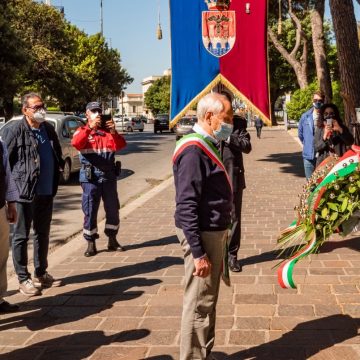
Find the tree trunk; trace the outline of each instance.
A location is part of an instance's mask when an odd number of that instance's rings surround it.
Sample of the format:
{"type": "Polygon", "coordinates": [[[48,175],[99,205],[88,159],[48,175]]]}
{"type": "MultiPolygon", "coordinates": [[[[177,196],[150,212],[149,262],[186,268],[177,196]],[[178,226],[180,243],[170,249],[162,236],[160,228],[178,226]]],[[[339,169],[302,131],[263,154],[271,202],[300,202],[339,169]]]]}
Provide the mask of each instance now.
{"type": "Polygon", "coordinates": [[[353,0],[330,0],[330,6],[337,46],[341,85],[342,91],[344,95],[345,121],[348,124],[356,119],[355,107],[360,107],[360,56],[359,45],[357,35],[357,25],[354,11],[353,0]]]}
{"type": "Polygon", "coordinates": [[[325,0],[316,0],[314,10],[311,11],[311,19],[312,37],[316,68],[317,76],[319,84],[320,89],[325,95],[325,102],[331,102],[332,98],[332,92],[330,72],[329,70],[325,48],[323,21],[324,16],[325,0]]]}
{"type": "Polygon", "coordinates": [[[288,62],[292,67],[296,75],[299,86],[302,90],[308,86],[308,71],[307,67],[308,49],[308,42],[300,21],[295,14],[292,9],[292,0],[288,0],[289,8],[289,14],[295,26],[296,30],[296,42],[294,47],[290,53],[281,43],[275,34],[269,26],[268,29],[268,34],[270,39],[276,48],[279,52],[288,62]],[[298,53],[300,48],[302,44],[302,53],[299,61],[298,57],[298,53]]]}

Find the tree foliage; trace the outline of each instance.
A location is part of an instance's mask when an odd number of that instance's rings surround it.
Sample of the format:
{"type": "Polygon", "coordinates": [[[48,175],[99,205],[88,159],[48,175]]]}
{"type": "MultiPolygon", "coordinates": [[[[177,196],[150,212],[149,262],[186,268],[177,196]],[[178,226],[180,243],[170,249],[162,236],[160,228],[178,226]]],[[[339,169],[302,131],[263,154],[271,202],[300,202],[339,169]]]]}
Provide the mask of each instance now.
{"type": "MultiPolygon", "coordinates": [[[[316,80],[304,89],[299,89],[293,92],[290,102],[286,104],[286,109],[289,119],[293,119],[299,121],[302,114],[311,107],[314,92],[319,90],[317,81],[316,80]]],[[[337,105],[341,114],[343,114],[344,109],[342,99],[340,95],[340,87],[338,81],[334,81],[332,84],[333,100],[331,101],[337,105]]]]}
{"type": "Polygon", "coordinates": [[[145,94],[145,102],[146,106],[150,109],[153,114],[156,115],[160,113],[168,113],[170,108],[170,76],[163,76],[163,77],[155,81],[147,91],[145,94]]]}
{"type": "Polygon", "coordinates": [[[104,38],[99,34],[89,36],[75,26],[66,21],[58,11],[50,6],[30,0],[0,0],[0,45],[4,45],[0,57],[0,99],[12,100],[15,95],[24,93],[30,90],[37,91],[44,97],[56,103],[64,110],[72,110],[83,109],[85,103],[91,100],[106,98],[110,95],[119,95],[124,86],[134,81],[121,65],[120,53],[116,50],[109,47],[104,38]]]}

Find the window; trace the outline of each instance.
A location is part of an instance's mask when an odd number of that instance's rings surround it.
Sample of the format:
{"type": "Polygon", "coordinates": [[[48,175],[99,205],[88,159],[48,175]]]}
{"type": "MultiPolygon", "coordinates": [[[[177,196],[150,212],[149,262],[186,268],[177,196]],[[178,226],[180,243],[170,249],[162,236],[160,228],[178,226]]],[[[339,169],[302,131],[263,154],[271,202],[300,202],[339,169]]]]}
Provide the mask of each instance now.
{"type": "Polygon", "coordinates": [[[75,119],[68,119],[65,123],[65,128],[67,131],[67,136],[64,135],[64,129],[63,132],[64,137],[72,138],[75,132],[80,125],[79,121],[75,119]]]}
{"type": "Polygon", "coordinates": [[[133,113],[136,113],[136,106],[133,106],[133,113]]]}

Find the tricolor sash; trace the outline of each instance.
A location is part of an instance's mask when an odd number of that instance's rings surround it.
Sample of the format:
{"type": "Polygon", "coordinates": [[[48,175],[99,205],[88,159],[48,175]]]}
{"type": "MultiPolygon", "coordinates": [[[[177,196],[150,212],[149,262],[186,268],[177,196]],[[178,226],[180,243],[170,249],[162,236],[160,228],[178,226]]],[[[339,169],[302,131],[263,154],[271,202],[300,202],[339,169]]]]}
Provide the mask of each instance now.
{"type": "Polygon", "coordinates": [[[182,137],[179,141],[177,141],[172,160],[174,164],[179,155],[183,152],[183,150],[190,146],[194,145],[200,148],[212,161],[214,163],[224,172],[231,190],[232,188],[232,184],[228,174],[225,167],[223,163],[219,152],[215,146],[209,141],[207,141],[205,137],[196,133],[192,133],[182,137]]]}

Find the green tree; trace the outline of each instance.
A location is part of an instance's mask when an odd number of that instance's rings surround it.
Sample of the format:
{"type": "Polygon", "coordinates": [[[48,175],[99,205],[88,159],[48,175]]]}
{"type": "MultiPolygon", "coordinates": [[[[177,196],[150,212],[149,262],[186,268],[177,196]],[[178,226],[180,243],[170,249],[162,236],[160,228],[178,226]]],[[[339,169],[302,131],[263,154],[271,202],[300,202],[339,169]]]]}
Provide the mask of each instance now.
{"type": "Polygon", "coordinates": [[[145,102],[146,106],[150,109],[153,114],[156,115],[160,113],[168,113],[170,108],[170,76],[163,76],[163,77],[155,81],[147,91],[145,94],[145,102]]]}
{"type": "MultiPolygon", "coordinates": [[[[30,0],[9,0],[9,10],[4,22],[10,33],[7,38],[8,43],[12,32],[15,38],[20,39],[23,47],[17,47],[22,50],[21,54],[26,53],[26,66],[17,68],[12,72],[14,87],[7,87],[6,93],[11,102],[15,95],[32,90],[38,91],[44,97],[58,104],[63,110],[70,110],[83,109],[84,104],[90,100],[106,98],[110,95],[118,95],[123,87],[133,80],[121,65],[119,51],[109,48],[101,34],[89,36],[74,26],[68,23],[55,8],[30,0]]],[[[5,54],[10,64],[14,63],[9,54],[5,54]]]]}
{"type": "MultiPolygon", "coordinates": [[[[299,89],[294,92],[291,97],[291,101],[286,104],[286,110],[289,118],[294,120],[299,121],[301,116],[304,112],[310,108],[312,101],[313,95],[315,91],[319,90],[318,84],[316,80],[304,89],[299,89]]],[[[340,87],[338,81],[333,81],[332,84],[333,101],[339,108],[341,115],[344,109],[342,100],[340,94],[340,87]]]]}
{"type": "Polygon", "coordinates": [[[10,20],[14,15],[14,9],[12,1],[0,0],[0,83],[0,114],[5,115],[6,119],[9,119],[13,113],[12,109],[13,97],[17,90],[21,81],[20,80],[18,74],[24,72],[28,65],[26,51],[26,44],[11,26],[10,20]]]}

